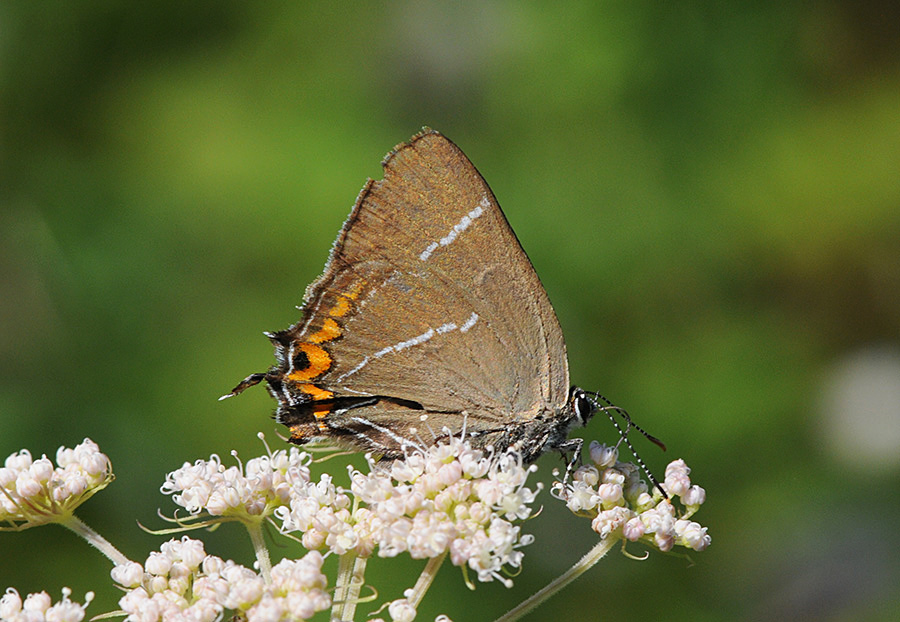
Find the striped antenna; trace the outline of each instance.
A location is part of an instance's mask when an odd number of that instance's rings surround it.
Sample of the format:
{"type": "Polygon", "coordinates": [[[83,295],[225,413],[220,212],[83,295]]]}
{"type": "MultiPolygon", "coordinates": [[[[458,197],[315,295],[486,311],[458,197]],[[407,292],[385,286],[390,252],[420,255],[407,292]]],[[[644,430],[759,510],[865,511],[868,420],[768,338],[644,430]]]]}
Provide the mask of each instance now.
{"type": "Polygon", "coordinates": [[[620,435],[620,439],[616,444],[616,450],[620,443],[624,442],[640,467],[650,481],[662,494],[668,500],[668,495],[646,465],[629,440],[627,434],[632,427],[639,431],[642,435],[665,451],[666,447],[664,443],[650,434],[633,422],[626,410],[613,404],[604,396],[596,392],[586,394],[594,406],[599,410],[604,411],[620,435]],[[626,423],[624,430],[616,419],[615,414],[619,414],[626,423]]]}

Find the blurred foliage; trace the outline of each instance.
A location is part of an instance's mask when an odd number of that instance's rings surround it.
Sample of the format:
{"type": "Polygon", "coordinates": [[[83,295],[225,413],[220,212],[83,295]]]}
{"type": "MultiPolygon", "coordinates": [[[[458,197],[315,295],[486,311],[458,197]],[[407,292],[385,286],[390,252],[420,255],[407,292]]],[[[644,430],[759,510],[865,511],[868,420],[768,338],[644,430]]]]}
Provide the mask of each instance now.
{"type": "MultiPolygon", "coordinates": [[[[710,496],[698,519],[710,527],[714,545],[692,560],[656,555],[641,564],[615,554],[533,615],[533,619],[692,619],[895,620],[900,614],[900,566],[894,517],[900,509],[898,462],[890,453],[852,466],[837,459],[822,406],[831,369],[869,346],[900,349],[900,38],[897,6],[890,2],[557,3],[119,3],[96,0],[76,3],[3,2],[0,14],[0,455],[26,447],[38,456],[90,436],[112,458],[118,481],[84,507],[80,516],[138,561],[161,543],[134,524],[157,525],[156,507],[172,508],[157,492],[165,474],[185,461],[237,449],[245,459],[261,452],[256,431],[274,432],[269,399],[261,389],[221,404],[215,398],[273,360],[262,330],[287,327],[366,176],[380,177],[380,157],[427,124],[460,144],[488,180],[547,287],[568,339],[573,382],[605,393],[669,446],[668,456],[636,440],[652,469],[683,455],[710,496]]],[[[486,584],[469,593],[455,568],[444,568],[420,618],[492,619],[555,576],[591,546],[589,526],[549,506],[529,526],[537,538],[513,590],[486,584]]],[[[51,527],[18,534],[0,533],[0,589],[98,591],[92,614],[116,607],[104,559],[61,529],[51,527]]],[[[209,551],[250,564],[250,542],[236,527],[205,536],[209,551]]],[[[376,563],[384,596],[396,597],[415,580],[420,563],[376,563]]],[[[607,422],[594,420],[585,436],[613,440],[607,422]]],[[[870,423],[851,406],[838,413],[863,429],[870,423]]],[[[540,461],[545,482],[558,459],[549,455],[540,461]]]]}

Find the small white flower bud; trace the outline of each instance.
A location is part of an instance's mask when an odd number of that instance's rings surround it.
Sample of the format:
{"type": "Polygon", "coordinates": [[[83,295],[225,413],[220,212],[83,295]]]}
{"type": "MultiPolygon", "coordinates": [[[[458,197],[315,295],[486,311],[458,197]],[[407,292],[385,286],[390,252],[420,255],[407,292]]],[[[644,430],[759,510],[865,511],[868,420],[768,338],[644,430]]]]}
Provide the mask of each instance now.
{"type": "Polygon", "coordinates": [[[617,450],[613,447],[609,447],[596,441],[591,441],[589,449],[590,459],[597,467],[602,468],[613,466],[616,463],[618,456],[617,450]]]}
{"type": "Polygon", "coordinates": [[[111,579],[123,587],[132,588],[139,586],[143,578],[143,569],[140,564],[133,562],[129,562],[125,564],[116,565],[111,571],[111,579]]]}

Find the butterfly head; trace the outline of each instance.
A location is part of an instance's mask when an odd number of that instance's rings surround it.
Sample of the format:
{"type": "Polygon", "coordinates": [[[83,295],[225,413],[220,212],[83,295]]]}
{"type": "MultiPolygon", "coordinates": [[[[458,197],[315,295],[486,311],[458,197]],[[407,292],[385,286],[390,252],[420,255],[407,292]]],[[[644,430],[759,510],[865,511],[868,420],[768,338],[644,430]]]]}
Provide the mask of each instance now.
{"type": "Polygon", "coordinates": [[[596,398],[592,395],[580,388],[573,386],[570,390],[569,405],[570,411],[576,421],[573,422],[586,427],[590,420],[593,416],[601,407],[596,398]]]}

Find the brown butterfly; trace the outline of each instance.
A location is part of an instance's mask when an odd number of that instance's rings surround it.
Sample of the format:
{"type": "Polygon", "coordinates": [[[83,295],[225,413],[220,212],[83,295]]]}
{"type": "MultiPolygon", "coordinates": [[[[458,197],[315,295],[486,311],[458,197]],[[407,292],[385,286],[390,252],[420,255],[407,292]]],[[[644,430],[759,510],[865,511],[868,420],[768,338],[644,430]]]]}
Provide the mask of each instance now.
{"type": "Polygon", "coordinates": [[[264,380],[277,403],[276,420],[290,428],[290,441],[299,444],[322,440],[392,458],[403,457],[406,449],[462,434],[475,445],[518,449],[527,462],[552,449],[578,454],[583,440],[567,438],[571,427],[585,424],[600,407],[599,396],[570,386],[565,342],[555,313],[534,269],[484,179],[455,143],[427,128],[385,156],[383,181],[368,180],[335,242],[323,274],[306,289],[301,321],[285,330],[266,334],[274,345],[277,364],[264,373],[252,374],[235,387],[228,398],[264,380]]]}

